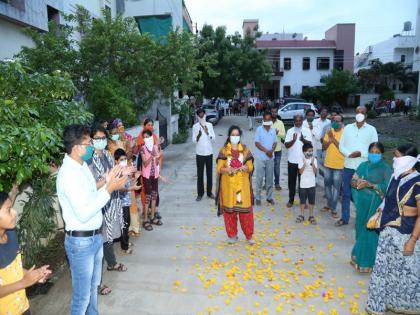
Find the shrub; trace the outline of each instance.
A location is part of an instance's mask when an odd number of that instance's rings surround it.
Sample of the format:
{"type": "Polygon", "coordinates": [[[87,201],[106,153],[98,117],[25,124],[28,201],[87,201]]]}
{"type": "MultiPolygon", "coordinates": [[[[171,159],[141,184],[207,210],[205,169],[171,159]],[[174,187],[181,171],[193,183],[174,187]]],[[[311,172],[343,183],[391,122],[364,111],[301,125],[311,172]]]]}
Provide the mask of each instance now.
{"type": "Polygon", "coordinates": [[[181,131],[180,129],[179,133],[174,133],[172,141],[173,144],[178,144],[185,143],[187,140],[189,135],[188,131],[181,131]]]}
{"type": "Polygon", "coordinates": [[[368,118],[373,119],[378,117],[378,115],[376,111],[372,109],[370,110],[369,110],[367,114],[368,118]]]}

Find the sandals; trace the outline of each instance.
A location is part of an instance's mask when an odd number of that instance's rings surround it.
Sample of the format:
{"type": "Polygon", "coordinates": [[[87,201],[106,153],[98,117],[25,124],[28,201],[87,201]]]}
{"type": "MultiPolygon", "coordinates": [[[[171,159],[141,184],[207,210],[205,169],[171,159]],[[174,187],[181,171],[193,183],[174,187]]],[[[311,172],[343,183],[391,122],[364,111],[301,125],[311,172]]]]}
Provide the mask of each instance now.
{"type": "Polygon", "coordinates": [[[123,272],[127,271],[127,267],[124,264],[118,263],[112,267],[108,266],[107,269],[108,271],[112,271],[123,272]]]}
{"type": "Polygon", "coordinates": [[[324,212],[328,212],[332,211],[332,209],[326,206],[324,207],[319,211],[324,212]]]}
{"type": "Polygon", "coordinates": [[[334,226],[339,227],[344,225],[348,225],[348,223],[341,219],[339,220],[336,222],[335,222],[334,226]]]}
{"type": "Polygon", "coordinates": [[[153,219],[151,219],[150,223],[154,225],[160,226],[163,225],[163,222],[155,216],[153,219]]]}
{"type": "Polygon", "coordinates": [[[98,288],[98,294],[101,295],[109,295],[112,291],[108,286],[104,285],[99,285],[98,288]]]}
{"type": "Polygon", "coordinates": [[[332,217],[336,219],[339,218],[339,215],[337,211],[331,211],[331,213],[332,217]]]}
{"type": "Polygon", "coordinates": [[[316,225],[317,223],[315,218],[313,217],[315,216],[309,216],[308,220],[312,225],[316,225]]]}
{"type": "Polygon", "coordinates": [[[125,254],[128,254],[129,255],[133,253],[133,249],[131,248],[126,249],[128,250],[123,250],[124,255],[125,254]]]}
{"type": "Polygon", "coordinates": [[[303,215],[299,215],[296,219],[296,223],[300,223],[304,221],[305,219],[303,215]]]}
{"type": "Polygon", "coordinates": [[[152,231],[153,229],[153,228],[150,221],[144,221],[142,225],[145,230],[148,231],[152,231]]]}

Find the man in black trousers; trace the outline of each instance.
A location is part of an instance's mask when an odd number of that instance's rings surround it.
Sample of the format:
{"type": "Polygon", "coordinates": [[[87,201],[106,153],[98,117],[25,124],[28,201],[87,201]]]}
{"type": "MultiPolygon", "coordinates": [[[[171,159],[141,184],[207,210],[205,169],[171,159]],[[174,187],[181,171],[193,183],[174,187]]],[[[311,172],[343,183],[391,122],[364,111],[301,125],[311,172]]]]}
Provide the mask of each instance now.
{"type": "Polygon", "coordinates": [[[192,136],[192,140],[196,145],[196,154],[197,176],[197,196],[196,201],[200,201],[204,194],[204,166],[206,167],[207,187],[206,193],[209,198],[213,199],[215,198],[212,192],[212,180],[213,172],[212,168],[213,162],[213,152],[212,143],[215,139],[215,136],[212,124],[207,122],[206,121],[205,113],[204,109],[200,108],[196,112],[197,114],[198,122],[194,124],[193,129],[192,136]]]}

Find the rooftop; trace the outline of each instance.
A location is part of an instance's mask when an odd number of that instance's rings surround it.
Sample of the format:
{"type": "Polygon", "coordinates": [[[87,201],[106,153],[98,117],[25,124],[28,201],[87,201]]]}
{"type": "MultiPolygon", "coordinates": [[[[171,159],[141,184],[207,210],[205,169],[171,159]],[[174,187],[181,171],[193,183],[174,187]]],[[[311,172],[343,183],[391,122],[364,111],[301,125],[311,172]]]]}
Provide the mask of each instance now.
{"type": "Polygon", "coordinates": [[[272,49],[279,48],[336,48],[336,42],[333,40],[257,40],[256,44],[257,48],[274,48],[272,49]]]}

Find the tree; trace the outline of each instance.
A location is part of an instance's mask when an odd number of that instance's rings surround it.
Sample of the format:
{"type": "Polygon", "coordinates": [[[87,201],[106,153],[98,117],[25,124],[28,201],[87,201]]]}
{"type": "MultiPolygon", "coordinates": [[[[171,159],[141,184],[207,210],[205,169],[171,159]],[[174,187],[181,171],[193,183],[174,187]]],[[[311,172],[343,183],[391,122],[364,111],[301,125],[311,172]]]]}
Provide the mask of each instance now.
{"type": "Polygon", "coordinates": [[[348,71],[342,71],[333,69],[331,74],[321,78],[321,82],[324,83],[324,86],[319,87],[318,92],[320,101],[325,105],[330,105],[337,101],[340,105],[344,105],[347,103],[347,99],[350,94],[353,94],[358,92],[360,88],[359,83],[357,79],[354,74],[348,71]]]}

